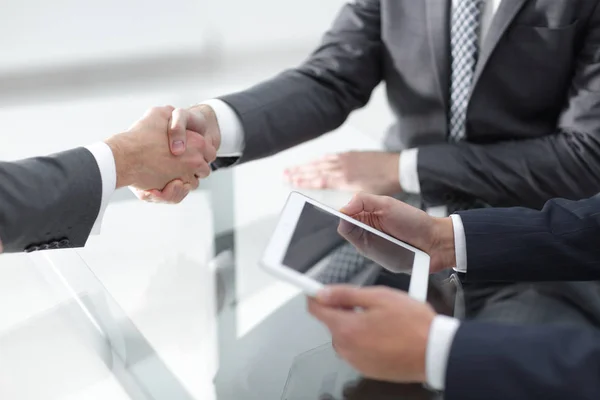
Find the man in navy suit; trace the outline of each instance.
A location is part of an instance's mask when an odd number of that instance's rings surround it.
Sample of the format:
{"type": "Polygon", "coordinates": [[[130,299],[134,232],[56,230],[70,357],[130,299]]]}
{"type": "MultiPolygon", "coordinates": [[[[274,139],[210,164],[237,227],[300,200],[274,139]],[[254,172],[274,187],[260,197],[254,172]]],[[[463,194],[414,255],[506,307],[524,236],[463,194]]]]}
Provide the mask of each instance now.
{"type": "Polygon", "coordinates": [[[463,321],[436,314],[430,306],[411,299],[402,292],[384,288],[356,288],[341,286],[327,288],[309,302],[309,311],[330,329],[338,353],[367,377],[394,382],[423,382],[438,390],[445,390],[445,399],[596,399],[600,398],[600,332],[584,309],[555,299],[568,294],[554,292],[553,281],[600,280],[600,198],[579,201],[551,200],[541,212],[522,208],[473,210],[458,213],[447,218],[434,218],[421,211],[388,197],[358,194],[342,211],[430,254],[432,272],[454,267],[466,282],[522,282],[521,292],[499,300],[487,299],[475,321],[463,321]],[[516,318],[514,314],[532,315],[530,308],[549,308],[535,321],[516,318]],[[530,293],[526,287],[530,281],[547,281],[547,288],[530,293]],[[510,303],[520,304],[522,311],[510,303]],[[529,295],[536,301],[527,302],[529,295]],[[362,312],[352,311],[359,306],[362,312]]]}

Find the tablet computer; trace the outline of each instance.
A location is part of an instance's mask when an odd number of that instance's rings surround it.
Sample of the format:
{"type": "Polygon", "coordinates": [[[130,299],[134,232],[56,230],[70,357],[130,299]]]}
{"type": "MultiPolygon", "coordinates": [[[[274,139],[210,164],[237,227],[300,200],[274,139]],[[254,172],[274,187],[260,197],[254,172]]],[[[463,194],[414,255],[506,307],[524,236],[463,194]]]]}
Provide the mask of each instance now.
{"type": "Polygon", "coordinates": [[[367,276],[383,268],[394,273],[403,274],[410,280],[407,291],[410,296],[421,301],[426,301],[428,287],[430,258],[426,253],[299,193],[291,192],[261,260],[262,267],[271,274],[301,288],[306,294],[313,296],[327,284],[363,284],[367,276]],[[368,263],[356,263],[349,259],[347,263],[329,263],[328,256],[345,245],[351,245],[356,252],[351,252],[350,257],[357,252],[372,261],[368,263]]]}

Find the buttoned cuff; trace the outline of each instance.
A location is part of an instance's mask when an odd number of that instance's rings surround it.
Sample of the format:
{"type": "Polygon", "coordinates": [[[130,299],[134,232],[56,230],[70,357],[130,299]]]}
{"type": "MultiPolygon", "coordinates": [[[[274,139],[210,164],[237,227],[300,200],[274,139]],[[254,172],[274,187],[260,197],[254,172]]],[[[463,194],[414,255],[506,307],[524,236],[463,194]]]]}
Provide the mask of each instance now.
{"type": "Polygon", "coordinates": [[[462,273],[467,273],[467,259],[466,238],[464,228],[461,217],[454,213],[451,217],[453,223],[455,250],[456,265],[455,270],[462,273]]]}
{"type": "Polygon", "coordinates": [[[460,325],[459,320],[442,315],[438,315],[434,319],[430,328],[429,337],[426,352],[426,375],[427,383],[431,388],[441,391],[445,389],[445,383],[447,366],[451,348],[456,332],[460,325]]]}
{"type": "Polygon", "coordinates": [[[399,170],[400,184],[404,192],[408,193],[417,194],[421,193],[419,177],[418,176],[418,167],[417,163],[418,157],[418,148],[403,150],[400,155],[399,170]]]}

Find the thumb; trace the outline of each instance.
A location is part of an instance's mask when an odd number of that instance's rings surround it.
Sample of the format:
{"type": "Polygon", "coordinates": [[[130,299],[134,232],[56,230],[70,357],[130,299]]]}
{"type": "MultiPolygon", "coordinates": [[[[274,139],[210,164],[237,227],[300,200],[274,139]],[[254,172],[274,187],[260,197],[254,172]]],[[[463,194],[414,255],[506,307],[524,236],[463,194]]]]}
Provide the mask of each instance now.
{"type": "Polygon", "coordinates": [[[172,154],[177,156],[183,154],[186,149],[187,135],[186,137],[187,123],[187,111],[182,109],[175,109],[172,113],[168,128],[169,145],[172,154]]]}
{"type": "Polygon", "coordinates": [[[374,212],[382,209],[387,197],[383,196],[379,196],[363,192],[359,192],[353,196],[349,203],[343,207],[340,211],[345,214],[351,216],[358,214],[362,212],[374,212]]]}
{"type": "Polygon", "coordinates": [[[333,286],[329,286],[319,291],[316,297],[317,301],[321,304],[329,307],[340,308],[354,308],[359,307],[363,309],[367,309],[377,306],[381,301],[381,289],[375,288],[361,288],[348,285],[335,285],[333,286]]]}

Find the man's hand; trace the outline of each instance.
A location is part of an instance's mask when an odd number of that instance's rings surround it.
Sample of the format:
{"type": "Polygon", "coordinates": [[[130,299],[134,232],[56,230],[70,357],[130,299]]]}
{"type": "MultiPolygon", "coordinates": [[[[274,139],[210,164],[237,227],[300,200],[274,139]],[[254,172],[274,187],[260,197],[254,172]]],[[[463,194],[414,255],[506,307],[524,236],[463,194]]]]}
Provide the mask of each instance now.
{"type": "Polygon", "coordinates": [[[186,149],[187,139],[186,131],[190,131],[195,132],[203,137],[204,141],[211,144],[218,151],[221,141],[221,136],[216,116],[213,109],[209,106],[205,105],[198,105],[186,110],[180,108],[173,110],[168,132],[169,141],[171,148],[171,152],[175,155],[182,155],[186,149]]]}
{"type": "Polygon", "coordinates": [[[453,268],[456,264],[453,224],[450,218],[433,218],[423,211],[408,205],[394,198],[363,193],[357,193],[341,211],[347,215],[372,227],[424,251],[431,256],[430,272],[435,273],[447,268],[453,268]]]}
{"type": "Polygon", "coordinates": [[[114,154],[117,173],[117,187],[132,186],[143,190],[163,187],[169,182],[178,178],[182,183],[192,188],[198,186],[198,179],[208,176],[210,172],[208,164],[216,158],[216,150],[211,142],[207,142],[194,132],[186,131],[187,150],[181,156],[174,156],[170,151],[166,134],[174,107],[167,106],[152,108],[126,132],[114,136],[106,141],[114,154]]]}
{"type": "Polygon", "coordinates": [[[285,171],[285,178],[298,188],[311,189],[331,189],[351,191],[364,191],[379,194],[393,194],[401,192],[401,187],[399,181],[399,154],[384,152],[358,152],[355,151],[326,156],[310,163],[290,168],[285,171]]]}
{"type": "Polygon", "coordinates": [[[402,383],[426,381],[426,352],[430,328],[436,312],[428,305],[417,301],[409,297],[403,292],[385,288],[374,287],[368,288],[356,288],[348,286],[332,286],[319,293],[316,299],[308,299],[308,309],[311,314],[325,324],[331,333],[335,347],[339,355],[365,376],[374,379],[402,383]]]}
{"type": "MultiPolygon", "coordinates": [[[[172,154],[176,156],[183,154],[188,146],[190,137],[204,146],[211,147],[218,151],[221,141],[221,135],[217,119],[213,109],[209,106],[205,105],[199,105],[188,109],[174,109],[169,123],[168,132],[168,141],[172,154]],[[197,135],[189,135],[189,132],[193,132],[197,135]]],[[[188,195],[190,190],[198,186],[198,184],[192,185],[187,184],[181,180],[177,179],[168,183],[165,187],[155,188],[151,190],[136,190],[136,195],[141,199],[145,201],[163,203],[179,203],[188,195]]],[[[214,161],[214,157],[211,161],[206,160],[206,168],[210,169],[210,162],[214,161]]]]}

